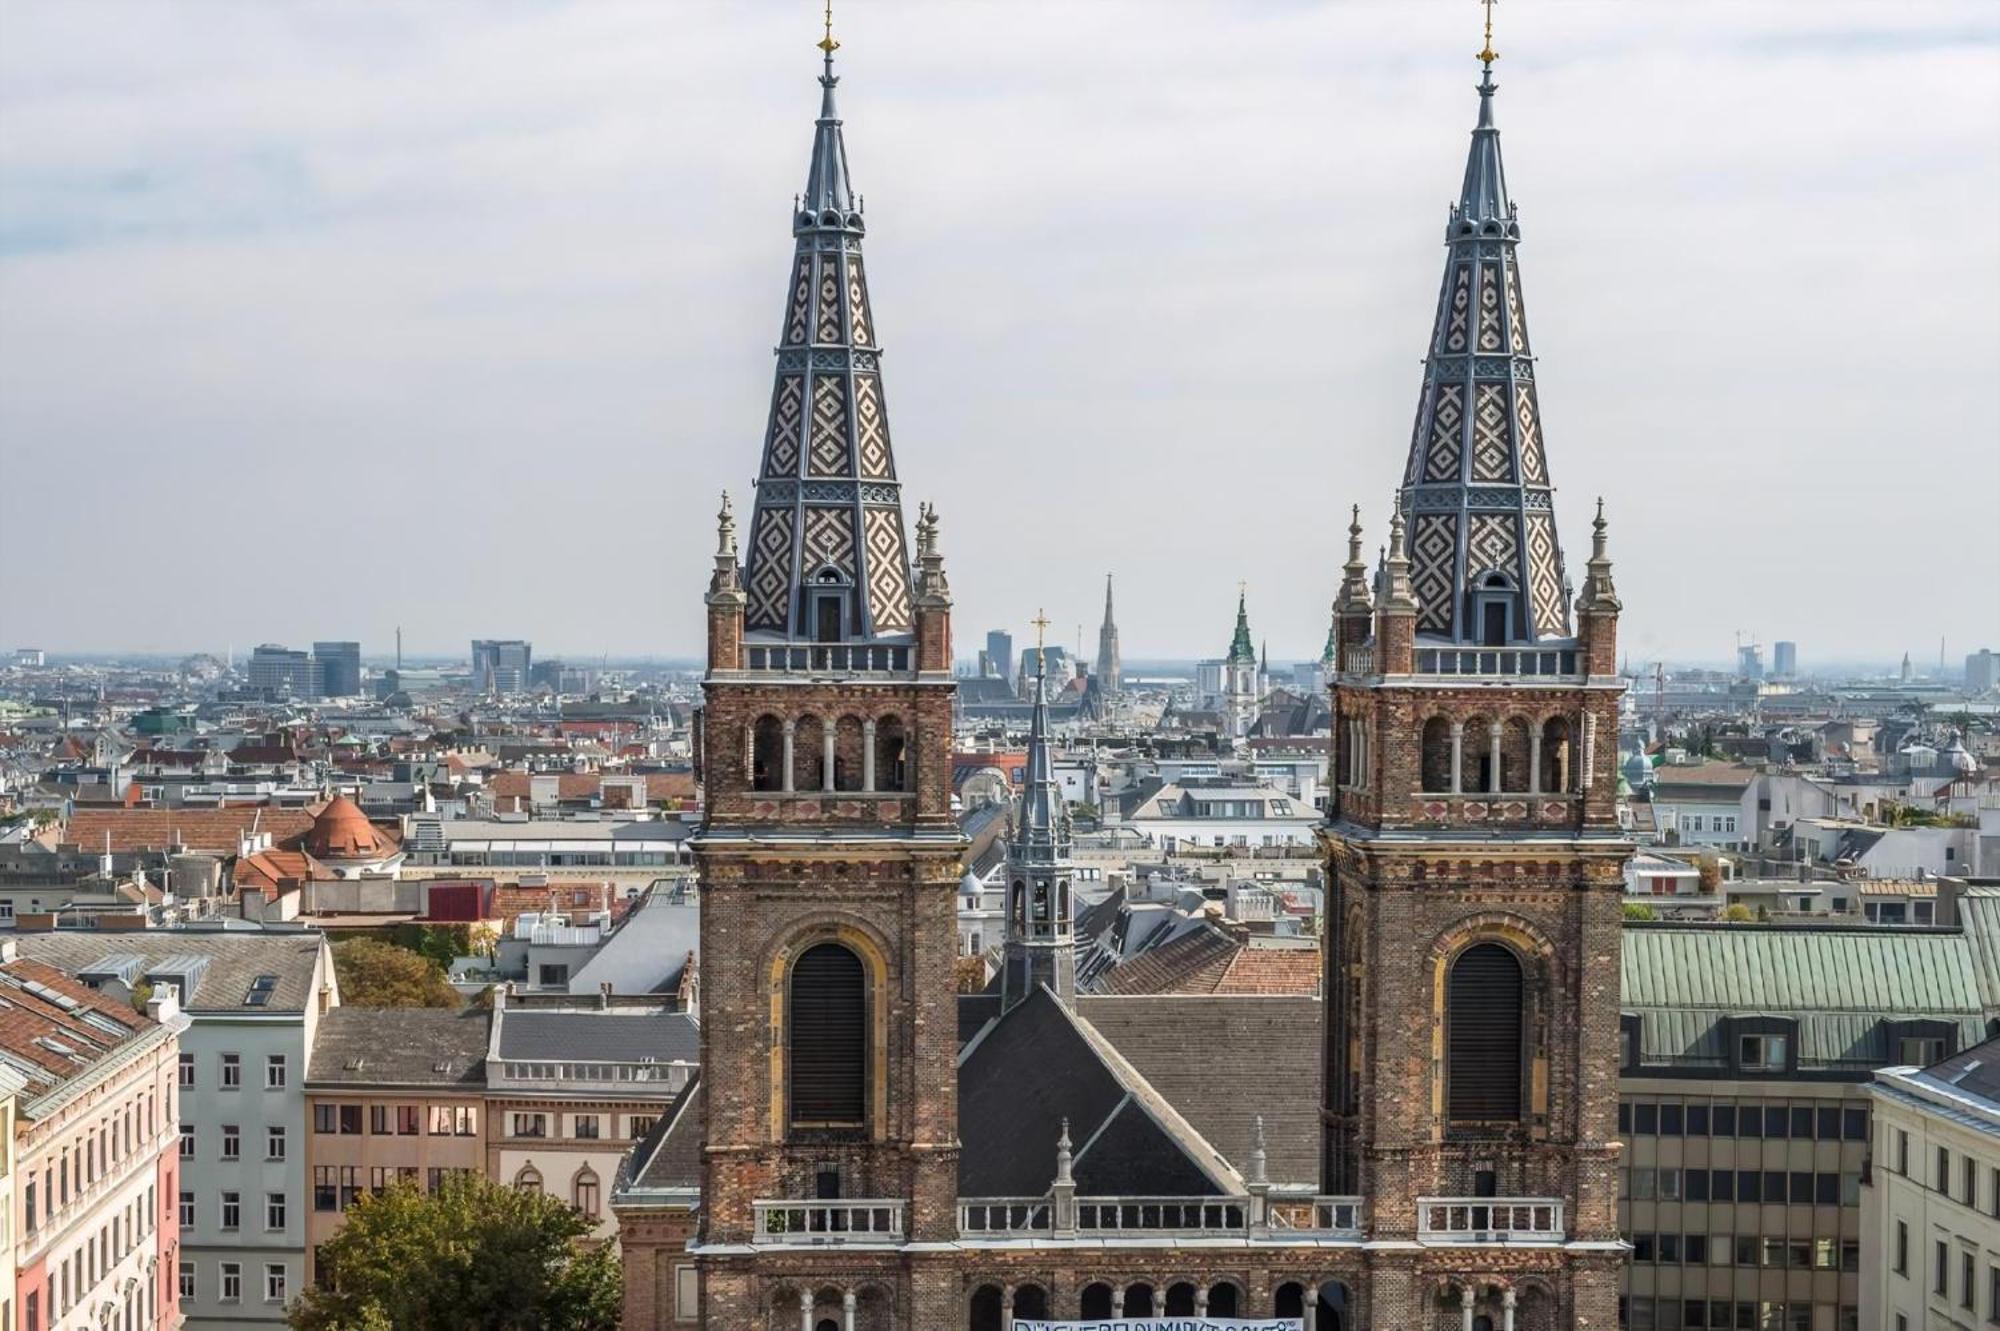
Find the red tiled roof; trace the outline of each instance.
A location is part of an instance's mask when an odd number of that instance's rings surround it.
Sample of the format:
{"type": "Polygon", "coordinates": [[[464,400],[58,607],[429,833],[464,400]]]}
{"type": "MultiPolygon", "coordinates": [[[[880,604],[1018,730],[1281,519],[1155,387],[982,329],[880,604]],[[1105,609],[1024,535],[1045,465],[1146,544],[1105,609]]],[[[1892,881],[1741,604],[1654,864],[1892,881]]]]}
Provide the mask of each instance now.
{"type": "MultiPolygon", "coordinates": [[[[85,1071],[156,1025],[150,1018],[87,987],[66,972],[38,961],[22,959],[0,965],[0,993],[7,1001],[0,1008],[0,1048],[20,1062],[43,1070],[58,1084],[85,1071]],[[81,1019],[86,1009],[124,1029],[122,1035],[115,1035],[81,1019]],[[51,999],[56,994],[76,1005],[72,1011],[51,999]],[[47,1040],[61,1043],[70,1053],[49,1047],[47,1040]],[[45,991],[38,993],[25,987],[32,983],[45,991]]],[[[52,1085],[31,1080],[30,1095],[38,1096],[52,1089],[52,1085]]]]}
{"type": "Polygon", "coordinates": [[[316,859],[349,859],[360,860],[381,859],[395,854],[400,847],[396,838],[374,825],[362,810],[344,795],[337,795],[325,805],[315,818],[303,841],[304,849],[316,859]]]}
{"type": "Polygon", "coordinates": [[[178,841],[191,850],[235,856],[240,838],[254,826],[270,834],[274,847],[296,842],[312,825],[312,813],[308,810],[267,806],[235,806],[216,809],[140,809],[106,808],[77,809],[62,834],[62,841],[88,851],[102,851],[108,832],[112,852],[163,851],[178,841]]]}

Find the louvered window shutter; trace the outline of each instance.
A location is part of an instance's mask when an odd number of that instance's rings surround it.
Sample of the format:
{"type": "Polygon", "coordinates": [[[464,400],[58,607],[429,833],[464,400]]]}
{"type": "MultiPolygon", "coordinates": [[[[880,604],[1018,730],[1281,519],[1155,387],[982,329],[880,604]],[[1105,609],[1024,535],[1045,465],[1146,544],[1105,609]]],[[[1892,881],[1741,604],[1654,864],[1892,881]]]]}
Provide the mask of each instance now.
{"type": "Polygon", "coordinates": [[[1447,983],[1447,1118],[1456,1121],[1517,1120],[1522,1114],[1523,974],[1518,958],[1502,945],[1487,943],[1468,948],[1452,966],[1447,983]]]}
{"type": "Polygon", "coordinates": [[[865,970],[853,951],[836,944],[820,944],[803,953],[792,970],[790,997],[790,1041],[791,1121],[796,1125],[853,1126],[866,1121],[867,1005],[865,970]]]}

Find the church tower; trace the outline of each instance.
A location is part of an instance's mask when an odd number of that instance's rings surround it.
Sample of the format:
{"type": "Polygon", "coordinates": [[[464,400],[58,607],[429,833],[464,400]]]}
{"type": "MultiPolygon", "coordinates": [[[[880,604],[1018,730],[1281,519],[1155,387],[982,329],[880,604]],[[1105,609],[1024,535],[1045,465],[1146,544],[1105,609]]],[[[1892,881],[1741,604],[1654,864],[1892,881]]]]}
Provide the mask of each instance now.
{"type": "Polygon", "coordinates": [[[1260,668],[1247,620],[1246,592],[1240,588],[1238,610],[1230,647],[1223,666],[1223,676],[1226,734],[1231,741],[1245,738],[1255,720],[1260,691],[1260,668]]]}
{"type": "Polygon", "coordinates": [[[1328,861],[1324,1190],[1366,1196],[1371,1239],[1384,1246],[1371,1267],[1367,1325],[1568,1327],[1618,1325],[1617,1095],[1622,867],[1630,853],[1615,820],[1618,611],[1600,510],[1585,589],[1572,608],[1565,583],[1516,249],[1521,232],[1501,166],[1489,24],[1477,121],[1459,200],[1447,216],[1447,257],[1408,461],[1378,581],[1371,589],[1357,512],[1335,610],[1333,792],[1323,839],[1328,861]]]}
{"type": "Polygon", "coordinates": [[[1107,574],[1104,614],[1100,629],[1096,670],[1098,691],[1102,698],[1104,710],[1113,710],[1122,694],[1122,672],[1118,630],[1114,619],[1112,575],[1107,574]]]}
{"type": "Polygon", "coordinates": [[[916,524],[913,570],[890,439],[878,341],[861,254],[865,222],[848,174],[829,29],[808,179],[796,209],[772,394],[742,567],[726,497],[708,598],[708,658],[698,736],[706,819],[693,843],[699,874],[705,1021],[701,1052],[704,1135],[697,1257],[704,1327],[727,1331],[775,1324],[877,1328],[946,1324],[950,1279],[906,1252],[954,1239],[957,1160],[954,892],[963,840],[950,807],[951,597],[929,507],[916,524]],[[825,1247],[826,1233],[882,1235],[873,1250],[825,1247]]]}
{"type": "Polygon", "coordinates": [[[1047,731],[1046,665],[1036,678],[1023,793],[1007,854],[1006,924],[1002,975],[1002,1011],[1007,1011],[1044,985],[1066,1004],[1074,1000],[1075,950],[1072,903],[1071,824],[1067,806],[1053,773],[1047,731]]]}

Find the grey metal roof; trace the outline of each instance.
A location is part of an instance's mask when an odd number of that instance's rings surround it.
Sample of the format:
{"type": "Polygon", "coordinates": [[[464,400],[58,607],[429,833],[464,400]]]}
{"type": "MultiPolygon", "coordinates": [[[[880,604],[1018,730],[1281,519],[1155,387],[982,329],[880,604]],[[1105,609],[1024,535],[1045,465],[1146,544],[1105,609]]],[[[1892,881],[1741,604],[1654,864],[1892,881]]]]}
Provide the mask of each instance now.
{"type": "Polygon", "coordinates": [[[143,958],[145,973],[203,969],[192,993],[181,995],[181,1006],[191,1013],[303,1013],[307,1004],[314,1001],[313,976],[324,940],[318,932],[238,931],[214,933],[165,929],[120,933],[114,940],[95,932],[23,932],[15,935],[22,954],[74,973],[100,962],[110,950],[143,958]],[[277,976],[270,1000],[258,1007],[245,1006],[252,983],[261,975],[277,976]]]}
{"type": "Polygon", "coordinates": [[[552,1011],[504,1010],[499,1011],[498,1057],[509,1060],[541,1060],[637,1062],[650,1058],[659,1062],[697,1061],[699,1053],[699,1028],[686,1013],[654,1009],[578,1009],[552,1011]]]}
{"type": "Polygon", "coordinates": [[[490,1014],[483,1009],[421,1009],[336,1007],[320,1019],[307,1077],[309,1084],[478,1088],[483,1086],[490,1014]]]}

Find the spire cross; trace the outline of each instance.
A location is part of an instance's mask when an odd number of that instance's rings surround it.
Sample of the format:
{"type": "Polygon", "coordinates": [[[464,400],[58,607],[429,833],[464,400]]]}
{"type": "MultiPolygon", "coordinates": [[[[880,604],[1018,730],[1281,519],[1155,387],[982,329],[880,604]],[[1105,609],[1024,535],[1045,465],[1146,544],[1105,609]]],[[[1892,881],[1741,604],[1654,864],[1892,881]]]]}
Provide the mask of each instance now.
{"type": "Polygon", "coordinates": [[[1492,42],[1493,30],[1493,6],[1496,0],[1481,0],[1485,11],[1484,34],[1484,46],[1477,56],[1490,69],[1492,62],[1498,58],[1498,53],[1494,51],[1492,42]]]}
{"type": "Polygon", "coordinates": [[[1042,651],[1044,644],[1045,631],[1050,622],[1045,615],[1045,611],[1038,609],[1037,617],[1030,622],[1037,628],[1037,646],[1038,654],[1042,651]]]}
{"type": "Polygon", "coordinates": [[[826,0],[824,19],[824,35],[821,41],[816,44],[830,62],[834,50],[839,49],[840,43],[832,36],[831,13],[832,0],[826,0]]]}

